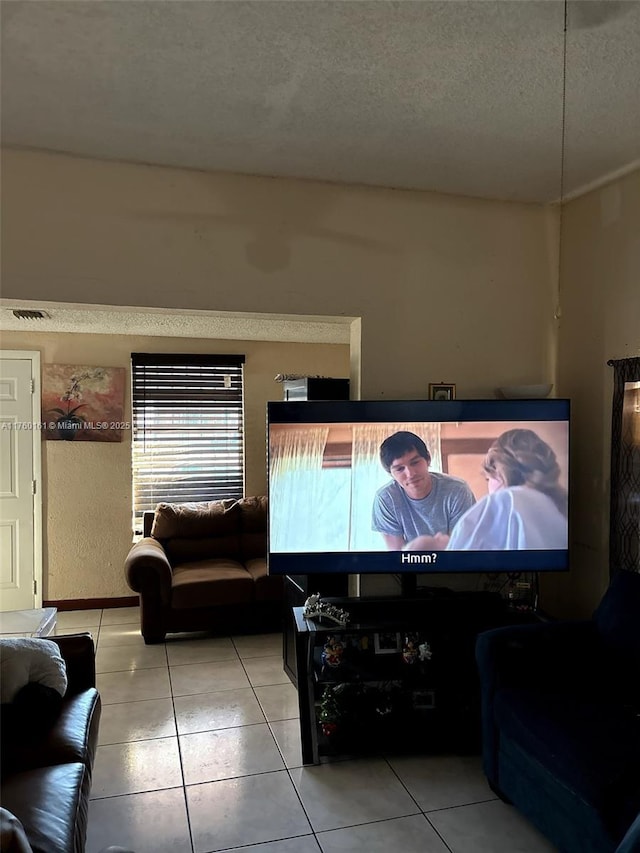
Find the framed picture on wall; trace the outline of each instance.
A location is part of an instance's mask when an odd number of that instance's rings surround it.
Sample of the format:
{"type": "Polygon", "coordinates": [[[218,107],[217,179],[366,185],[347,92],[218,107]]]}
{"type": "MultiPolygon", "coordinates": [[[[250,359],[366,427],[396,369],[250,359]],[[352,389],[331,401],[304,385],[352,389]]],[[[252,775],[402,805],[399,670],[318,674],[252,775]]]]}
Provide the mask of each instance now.
{"type": "Polygon", "coordinates": [[[437,383],[439,384],[429,383],[429,399],[434,400],[441,401],[454,400],[455,398],[456,384],[437,383]]]}
{"type": "Polygon", "coordinates": [[[129,428],[130,424],[124,422],[125,369],[120,367],[101,367],[82,365],[42,364],[42,411],[45,425],[44,436],[46,440],[121,442],[123,430],[129,428]]]}

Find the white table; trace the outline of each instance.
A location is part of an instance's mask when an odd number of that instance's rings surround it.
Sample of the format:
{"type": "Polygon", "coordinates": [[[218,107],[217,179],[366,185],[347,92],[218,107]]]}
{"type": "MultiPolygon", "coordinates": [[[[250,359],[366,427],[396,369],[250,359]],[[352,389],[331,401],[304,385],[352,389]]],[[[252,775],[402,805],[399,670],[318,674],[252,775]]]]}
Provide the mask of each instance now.
{"type": "Polygon", "coordinates": [[[33,609],[0,612],[0,637],[47,637],[52,635],[56,625],[57,609],[53,607],[33,609]]]}

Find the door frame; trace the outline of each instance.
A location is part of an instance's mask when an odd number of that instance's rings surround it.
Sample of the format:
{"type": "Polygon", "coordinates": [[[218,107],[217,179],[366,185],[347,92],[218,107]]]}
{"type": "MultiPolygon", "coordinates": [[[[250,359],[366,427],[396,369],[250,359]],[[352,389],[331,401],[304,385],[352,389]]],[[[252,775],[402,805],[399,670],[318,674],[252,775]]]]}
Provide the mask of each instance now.
{"type": "Polygon", "coordinates": [[[43,426],[41,416],[41,355],[39,351],[29,351],[0,349],[0,359],[5,360],[30,360],[32,384],[31,405],[32,429],[30,430],[32,438],[33,479],[35,483],[35,492],[33,496],[34,566],[35,587],[33,608],[38,608],[42,606],[43,596],[43,531],[42,516],[43,494],[42,459],[42,430],[43,426]]]}

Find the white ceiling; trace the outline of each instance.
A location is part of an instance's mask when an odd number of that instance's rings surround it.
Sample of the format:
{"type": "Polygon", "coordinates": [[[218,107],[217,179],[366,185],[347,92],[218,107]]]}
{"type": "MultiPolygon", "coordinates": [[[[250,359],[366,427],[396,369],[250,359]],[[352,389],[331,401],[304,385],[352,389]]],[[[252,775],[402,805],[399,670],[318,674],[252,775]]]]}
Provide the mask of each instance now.
{"type": "MultiPolygon", "coordinates": [[[[141,2],[112,0],[2,0],[2,140],[5,145],[62,151],[85,156],[231,172],[438,191],[480,197],[546,202],[559,198],[563,104],[563,0],[419,0],[343,2],[339,0],[170,0],[141,2]]],[[[571,193],[638,164],[640,157],[640,1],[572,0],[568,8],[566,99],[565,193],[571,193]]]]}
{"type": "MultiPolygon", "coordinates": [[[[436,191],[487,198],[547,202],[559,199],[563,108],[563,0],[416,0],[360,0],[162,0],[1,0],[0,5],[2,49],[2,144],[66,152],[84,156],[229,172],[436,191]]],[[[640,1],[574,0],[568,4],[564,196],[640,165],[640,1]]],[[[296,318],[113,309],[0,301],[0,329],[348,343],[350,318],[296,318]],[[44,308],[51,316],[41,321],[16,320],[13,307],[44,308]]]]}

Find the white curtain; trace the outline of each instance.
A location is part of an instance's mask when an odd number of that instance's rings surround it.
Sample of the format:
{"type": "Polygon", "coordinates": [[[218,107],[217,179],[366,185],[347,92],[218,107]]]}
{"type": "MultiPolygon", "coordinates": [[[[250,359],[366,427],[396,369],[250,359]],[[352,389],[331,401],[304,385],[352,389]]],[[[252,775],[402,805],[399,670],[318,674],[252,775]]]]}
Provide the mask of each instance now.
{"type": "Polygon", "coordinates": [[[349,549],[356,551],[385,551],[382,534],[372,531],[372,510],[374,495],[379,488],[391,480],[390,474],[385,471],[380,461],[379,454],[380,446],[385,439],[397,431],[411,431],[423,439],[431,455],[431,470],[442,471],[440,435],[440,423],[408,423],[395,424],[383,423],[353,425],[353,440],[351,477],[352,493],[349,549]]]}
{"type": "Polygon", "coordinates": [[[349,496],[349,469],[322,469],[323,457],[329,431],[326,427],[301,427],[273,432],[270,438],[271,481],[270,496],[270,549],[275,552],[320,552],[348,550],[349,496]]]}

